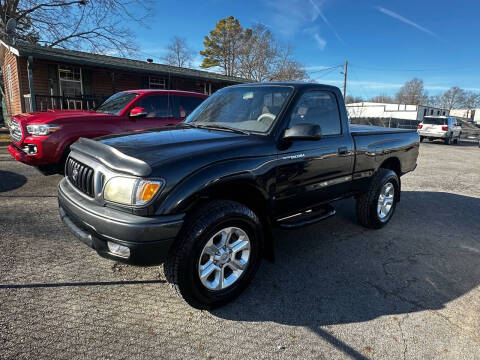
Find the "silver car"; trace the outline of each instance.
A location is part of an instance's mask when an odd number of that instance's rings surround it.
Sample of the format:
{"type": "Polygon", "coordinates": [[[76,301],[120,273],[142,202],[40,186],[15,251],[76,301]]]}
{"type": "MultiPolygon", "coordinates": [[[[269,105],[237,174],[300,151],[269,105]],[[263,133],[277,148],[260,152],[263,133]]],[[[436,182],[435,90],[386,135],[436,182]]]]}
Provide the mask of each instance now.
{"type": "Polygon", "coordinates": [[[427,138],[431,141],[438,139],[442,139],[447,145],[453,143],[457,143],[460,137],[461,133],[461,127],[459,123],[455,117],[447,116],[425,116],[422,122],[418,126],[418,133],[420,137],[420,142],[427,138]]]}

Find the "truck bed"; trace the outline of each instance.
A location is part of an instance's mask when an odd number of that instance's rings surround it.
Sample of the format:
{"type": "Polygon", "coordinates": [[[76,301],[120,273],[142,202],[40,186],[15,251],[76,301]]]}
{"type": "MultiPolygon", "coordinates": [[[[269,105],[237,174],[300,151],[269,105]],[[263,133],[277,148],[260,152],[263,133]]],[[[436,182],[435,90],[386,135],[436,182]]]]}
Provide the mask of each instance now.
{"type": "Polygon", "coordinates": [[[350,133],[355,136],[370,135],[394,134],[397,133],[407,133],[416,132],[416,129],[408,129],[390,128],[377,126],[350,124],[350,133]]]}

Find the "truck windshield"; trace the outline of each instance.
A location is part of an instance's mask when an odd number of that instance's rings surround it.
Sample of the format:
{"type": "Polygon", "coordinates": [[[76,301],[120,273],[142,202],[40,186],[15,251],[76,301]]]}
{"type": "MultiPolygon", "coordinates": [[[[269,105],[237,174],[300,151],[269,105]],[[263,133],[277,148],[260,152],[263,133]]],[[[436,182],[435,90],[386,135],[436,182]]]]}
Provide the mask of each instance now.
{"type": "Polygon", "coordinates": [[[441,125],[447,125],[447,118],[424,118],[423,123],[424,124],[441,125]]]}
{"type": "Polygon", "coordinates": [[[206,100],[188,116],[185,122],[193,126],[217,127],[220,129],[230,129],[243,131],[265,133],[269,131],[293,90],[291,87],[273,85],[271,86],[246,86],[226,88],[217,92],[212,96],[206,100]]]}
{"type": "Polygon", "coordinates": [[[121,92],[116,94],[115,94],[108,98],[108,99],[95,109],[95,111],[100,112],[117,115],[138,95],[137,93],[125,92],[121,92]]]}

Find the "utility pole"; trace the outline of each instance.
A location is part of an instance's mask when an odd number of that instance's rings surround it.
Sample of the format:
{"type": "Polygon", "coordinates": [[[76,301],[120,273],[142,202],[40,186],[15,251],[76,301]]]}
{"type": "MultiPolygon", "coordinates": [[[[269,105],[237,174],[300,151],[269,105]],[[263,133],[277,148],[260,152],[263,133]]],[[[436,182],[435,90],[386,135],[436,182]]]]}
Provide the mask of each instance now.
{"type": "Polygon", "coordinates": [[[345,100],[346,94],[347,78],[348,64],[348,60],[346,60],[345,62],[344,69],[344,73],[343,71],[344,77],[344,81],[343,92],[343,96],[345,100]]]}

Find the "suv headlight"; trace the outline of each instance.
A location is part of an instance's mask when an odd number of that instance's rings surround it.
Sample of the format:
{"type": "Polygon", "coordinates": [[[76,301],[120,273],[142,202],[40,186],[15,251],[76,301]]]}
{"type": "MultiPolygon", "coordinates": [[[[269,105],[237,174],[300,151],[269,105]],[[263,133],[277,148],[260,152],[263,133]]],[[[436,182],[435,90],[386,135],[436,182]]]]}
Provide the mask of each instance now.
{"type": "Polygon", "coordinates": [[[47,135],[56,131],[60,129],[61,127],[60,125],[48,124],[37,124],[33,125],[27,125],[27,130],[29,134],[36,136],[42,136],[47,135]]]}
{"type": "Polygon", "coordinates": [[[135,178],[119,177],[115,177],[108,180],[103,191],[103,196],[105,200],[128,205],[142,205],[146,204],[154,198],[156,194],[160,192],[164,185],[164,181],[160,179],[152,180],[148,180],[135,178]]]}

